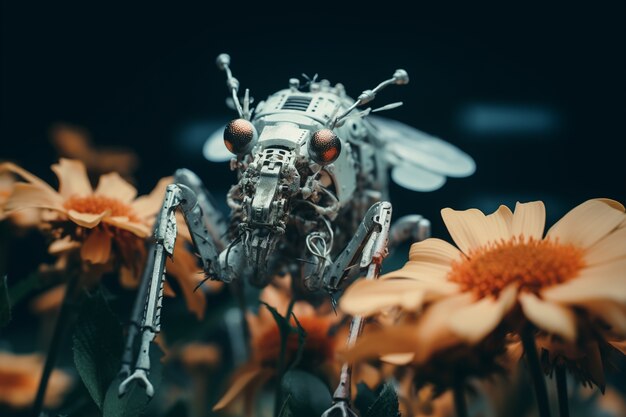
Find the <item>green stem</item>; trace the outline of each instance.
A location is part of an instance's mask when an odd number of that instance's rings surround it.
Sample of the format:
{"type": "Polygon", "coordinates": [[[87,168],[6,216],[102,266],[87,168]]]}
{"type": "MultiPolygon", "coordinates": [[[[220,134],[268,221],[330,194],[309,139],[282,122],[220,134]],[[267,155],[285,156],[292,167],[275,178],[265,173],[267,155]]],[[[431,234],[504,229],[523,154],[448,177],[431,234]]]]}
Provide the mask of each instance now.
{"type": "Polygon", "coordinates": [[[465,395],[464,384],[461,382],[459,382],[454,385],[453,392],[454,401],[456,413],[456,417],[467,417],[468,415],[467,407],[465,399],[465,395]]]}
{"type": "Polygon", "coordinates": [[[43,408],[44,399],[49,379],[56,362],[62,344],[65,339],[70,324],[75,317],[76,298],[78,293],[78,285],[80,278],[80,274],[72,274],[69,279],[64,297],[49,348],[34,403],[32,417],[39,417],[43,408]]]}
{"type": "Polygon", "coordinates": [[[525,354],[533,382],[540,417],[550,417],[550,411],[545,379],[541,367],[535,343],[534,335],[531,327],[527,325],[521,333],[522,342],[525,354]]]}
{"type": "Polygon", "coordinates": [[[556,382],[558,397],[559,409],[559,413],[560,417],[569,417],[569,410],[567,388],[566,370],[562,365],[557,365],[555,369],[556,382]]]}

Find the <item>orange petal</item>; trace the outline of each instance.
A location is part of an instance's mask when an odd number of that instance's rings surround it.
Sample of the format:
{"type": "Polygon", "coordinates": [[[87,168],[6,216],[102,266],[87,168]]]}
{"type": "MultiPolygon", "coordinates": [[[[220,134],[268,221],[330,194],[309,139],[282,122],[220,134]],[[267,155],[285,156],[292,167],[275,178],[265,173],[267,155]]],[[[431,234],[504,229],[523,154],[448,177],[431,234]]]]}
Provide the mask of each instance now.
{"type": "Polygon", "coordinates": [[[512,231],[512,236],[523,236],[526,238],[533,238],[537,240],[541,240],[543,236],[545,225],[545,218],[546,216],[544,203],[540,201],[534,201],[536,202],[522,203],[517,202],[513,216],[512,231]]]}
{"type": "Polygon", "coordinates": [[[57,240],[51,243],[48,248],[48,252],[53,255],[57,255],[64,252],[80,247],[80,243],[72,240],[71,236],[67,236],[57,240]]]}
{"type": "Polygon", "coordinates": [[[435,238],[430,238],[423,241],[412,244],[409,253],[409,258],[411,261],[438,264],[448,266],[454,261],[457,261],[462,255],[460,251],[454,246],[443,240],[435,238]]]}
{"type": "Polygon", "coordinates": [[[617,228],[626,218],[626,215],[621,211],[614,208],[602,201],[594,200],[588,200],[571,210],[548,231],[547,237],[554,239],[558,239],[562,243],[570,243],[583,248],[590,247],[617,228]]]}
{"type": "Polygon", "coordinates": [[[129,231],[139,237],[144,238],[149,236],[152,234],[152,230],[147,224],[130,221],[127,217],[117,216],[111,216],[103,219],[104,223],[110,224],[118,228],[129,231]]]}
{"type": "Polygon", "coordinates": [[[510,285],[501,292],[497,298],[487,297],[481,299],[465,307],[460,308],[449,316],[447,321],[449,326],[452,331],[472,344],[479,342],[500,324],[505,314],[512,308],[515,303],[517,289],[514,285],[510,285]]]}
{"type": "Polygon", "coordinates": [[[173,183],[173,177],[166,177],[161,179],[149,195],[142,196],[136,199],[131,205],[135,213],[142,218],[153,216],[161,209],[163,202],[166,188],[168,185],[173,183]]]}
{"type": "Polygon", "coordinates": [[[622,212],[625,212],[626,210],[624,206],[624,205],[617,201],[611,199],[605,198],[596,198],[594,200],[603,202],[613,208],[622,212]]]}
{"type": "Polygon", "coordinates": [[[180,287],[190,312],[193,312],[200,321],[204,316],[206,305],[206,296],[202,289],[195,290],[197,286],[203,278],[200,268],[197,265],[195,256],[184,250],[175,250],[173,260],[167,260],[166,269],[169,274],[175,277],[180,287]]]}
{"type": "Polygon", "coordinates": [[[47,313],[57,310],[61,306],[66,290],[66,284],[62,284],[50,289],[39,295],[30,303],[30,308],[33,312],[38,314],[47,313]]]}
{"type": "Polygon", "coordinates": [[[612,300],[621,303],[626,303],[626,285],[624,285],[624,271],[626,271],[626,259],[620,259],[620,260],[584,269],[578,277],[567,282],[544,289],[541,293],[542,298],[555,302],[574,303],[574,304],[591,300],[602,300],[600,299],[612,300]]]}
{"type": "Polygon", "coordinates": [[[576,319],[572,309],[564,307],[556,303],[543,301],[533,294],[525,292],[519,295],[519,300],[525,316],[534,324],[539,328],[549,333],[558,335],[570,342],[574,342],[577,336],[576,319]]]}
{"type": "Polygon", "coordinates": [[[94,194],[102,195],[113,198],[128,204],[133,201],[137,194],[137,190],[130,184],[126,181],[116,172],[113,172],[100,176],[98,184],[94,194]]]}
{"type": "Polygon", "coordinates": [[[448,208],[441,209],[441,214],[445,224],[450,234],[457,245],[466,255],[472,250],[484,246],[490,242],[510,238],[510,210],[505,206],[500,206],[500,208],[490,216],[486,216],[479,210],[475,209],[471,209],[463,211],[458,211],[448,208]]]}
{"type": "Polygon", "coordinates": [[[410,352],[408,353],[402,353],[385,355],[380,358],[381,361],[389,363],[395,365],[405,365],[411,362],[415,358],[415,353],[410,352]]]}
{"type": "Polygon", "coordinates": [[[48,188],[33,184],[21,183],[16,183],[11,194],[5,204],[4,210],[9,211],[27,208],[44,208],[64,212],[63,201],[60,195],[55,191],[48,187],[48,188]]]}
{"type": "Polygon", "coordinates": [[[425,290],[424,286],[412,280],[399,280],[373,281],[368,281],[364,280],[358,281],[351,285],[340,299],[340,309],[352,315],[371,315],[394,306],[400,306],[406,310],[415,311],[421,309],[425,290]]]}
{"type": "Polygon", "coordinates": [[[244,391],[248,385],[252,383],[257,377],[261,376],[263,370],[264,369],[257,365],[240,374],[234,381],[227,391],[213,408],[212,411],[218,411],[226,407],[244,391]]]}
{"type": "Polygon", "coordinates": [[[67,199],[73,196],[85,196],[91,194],[93,191],[86,172],[84,164],[80,161],[61,158],[58,164],[52,165],[52,169],[59,179],[59,192],[64,199],[67,199]]]}
{"type": "Polygon", "coordinates": [[[579,303],[577,305],[583,308],[592,316],[597,317],[609,326],[609,330],[612,334],[616,334],[622,337],[626,337],[626,305],[611,301],[605,300],[592,300],[579,303]]]}
{"type": "Polygon", "coordinates": [[[626,227],[621,227],[614,231],[597,242],[588,249],[585,254],[585,260],[587,264],[592,266],[624,258],[626,258],[626,227]]]}
{"type": "Polygon", "coordinates": [[[446,283],[446,278],[451,269],[451,264],[446,264],[448,265],[433,263],[408,261],[401,269],[387,273],[381,276],[380,279],[384,280],[398,278],[403,278],[415,280],[423,282],[427,282],[446,283]]]}
{"type": "Polygon", "coordinates": [[[95,228],[90,233],[86,240],[83,244],[81,250],[81,258],[94,264],[101,264],[106,263],[109,259],[111,251],[111,234],[102,228],[95,228]]]}
{"type": "Polygon", "coordinates": [[[127,288],[135,288],[139,285],[140,277],[133,269],[123,265],[120,268],[120,274],[119,276],[122,287],[127,288]]]}
{"type": "Polygon", "coordinates": [[[69,210],[67,213],[68,217],[74,222],[79,225],[88,228],[93,228],[99,224],[105,216],[109,215],[109,210],[99,214],[83,213],[73,210],[69,210]]]}
{"type": "Polygon", "coordinates": [[[20,167],[13,163],[10,162],[0,163],[0,172],[7,171],[14,173],[23,178],[27,181],[41,188],[50,193],[58,194],[55,190],[48,184],[39,178],[28,171],[20,167]]]}

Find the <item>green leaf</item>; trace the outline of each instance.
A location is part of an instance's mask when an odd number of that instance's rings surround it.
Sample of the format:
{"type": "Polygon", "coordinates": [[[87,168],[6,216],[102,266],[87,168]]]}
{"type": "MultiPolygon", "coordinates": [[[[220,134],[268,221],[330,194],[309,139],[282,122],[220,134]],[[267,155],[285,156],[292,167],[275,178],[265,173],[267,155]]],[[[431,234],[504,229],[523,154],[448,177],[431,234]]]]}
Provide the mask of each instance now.
{"type": "Polygon", "coordinates": [[[354,406],[359,410],[361,415],[365,415],[367,410],[373,405],[376,400],[378,396],[376,390],[370,389],[368,385],[363,382],[356,383],[356,389],[357,393],[354,402],[354,406]]]}
{"type": "Polygon", "coordinates": [[[318,417],[332,405],[332,397],[326,384],[319,378],[309,373],[299,370],[292,370],[285,373],[283,377],[281,386],[283,397],[286,398],[282,408],[282,416],[318,417]]]}
{"type": "Polygon", "coordinates": [[[75,366],[84,384],[95,403],[102,409],[107,391],[109,386],[116,376],[120,368],[123,349],[123,338],[122,327],[107,304],[101,293],[98,292],[83,304],[73,338],[73,349],[75,366]]]}
{"type": "Polygon", "coordinates": [[[4,327],[10,322],[11,318],[11,303],[8,291],[7,282],[7,277],[5,274],[0,280],[0,327],[4,327]]]}
{"type": "MultiPolygon", "coordinates": [[[[117,376],[110,385],[106,393],[103,409],[103,417],[136,417],[141,416],[151,398],[146,395],[144,388],[137,383],[133,383],[127,393],[121,397],[118,396],[118,388],[123,379],[117,376]]],[[[162,372],[162,367],[161,360],[163,353],[156,344],[152,344],[149,352],[150,356],[151,370],[148,376],[156,391],[160,383],[162,372]]]]}
{"type": "Polygon", "coordinates": [[[296,327],[295,331],[297,332],[298,336],[298,349],[295,358],[290,367],[290,369],[294,369],[299,363],[301,361],[304,350],[307,334],[303,327],[301,325],[294,313],[290,313],[296,323],[296,327]]]}
{"type": "Polygon", "coordinates": [[[294,414],[291,409],[290,403],[291,395],[288,395],[286,399],[283,403],[279,411],[278,416],[279,417],[294,417],[294,414]]]}
{"type": "Polygon", "coordinates": [[[399,406],[399,402],[397,394],[393,384],[387,382],[383,387],[377,399],[367,411],[364,417],[400,417],[399,406]]]}
{"type": "Polygon", "coordinates": [[[12,301],[13,305],[17,305],[19,302],[33,291],[42,287],[41,278],[39,272],[33,272],[25,278],[19,280],[10,287],[9,292],[9,296],[12,301]]]}

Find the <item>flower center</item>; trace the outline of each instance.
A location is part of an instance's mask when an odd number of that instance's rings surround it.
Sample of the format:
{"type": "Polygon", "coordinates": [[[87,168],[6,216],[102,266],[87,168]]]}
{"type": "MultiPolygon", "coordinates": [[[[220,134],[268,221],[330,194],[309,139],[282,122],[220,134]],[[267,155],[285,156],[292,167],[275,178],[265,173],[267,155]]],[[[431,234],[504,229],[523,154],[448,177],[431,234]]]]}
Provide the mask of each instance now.
{"type": "Polygon", "coordinates": [[[544,240],[528,239],[514,237],[510,240],[493,243],[475,250],[461,260],[452,263],[452,268],[448,276],[448,280],[459,284],[462,291],[474,291],[480,298],[491,295],[496,296],[511,283],[517,283],[520,289],[537,293],[543,288],[558,284],[576,277],[581,269],[585,266],[582,249],[570,244],[563,244],[548,239],[544,240]]]}
{"type": "MultiPolygon", "coordinates": [[[[330,324],[328,319],[317,317],[303,317],[298,319],[300,323],[307,335],[305,341],[303,353],[303,361],[319,363],[331,358],[333,354],[333,338],[328,335],[330,324]]],[[[278,327],[275,323],[274,325],[261,335],[257,340],[253,342],[255,354],[261,363],[275,365],[280,355],[280,349],[281,339],[278,327]]],[[[288,362],[294,358],[299,346],[298,334],[291,333],[287,340],[285,357],[288,362]]],[[[296,325],[293,321],[291,325],[296,325]]]]}
{"type": "Polygon", "coordinates": [[[114,217],[116,216],[127,217],[130,221],[139,222],[138,218],[130,206],[116,199],[99,195],[92,195],[83,197],[74,196],[65,201],[64,207],[69,210],[74,210],[81,213],[98,214],[108,211],[110,212],[110,216],[114,217]]]}

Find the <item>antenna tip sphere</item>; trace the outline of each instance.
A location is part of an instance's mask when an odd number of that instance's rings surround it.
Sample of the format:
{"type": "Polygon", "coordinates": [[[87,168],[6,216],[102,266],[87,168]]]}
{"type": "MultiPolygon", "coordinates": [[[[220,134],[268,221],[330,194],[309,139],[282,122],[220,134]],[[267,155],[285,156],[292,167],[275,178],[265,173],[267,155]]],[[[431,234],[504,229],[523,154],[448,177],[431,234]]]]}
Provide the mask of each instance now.
{"type": "Polygon", "coordinates": [[[394,74],[393,77],[395,80],[395,84],[398,85],[404,85],[409,83],[409,76],[406,70],[402,69],[397,69],[394,74]]]}
{"type": "Polygon", "coordinates": [[[224,132],[224,141],[225,145],[230,152],[234,154],[240,154],[248,150],[250,145],[257,137],[257,131],[253,124],[247,120],[243,119],[234,119],[226,125],[224,132]]]}
{"type": "Polygon", "coordinates": [[[309,155],[314,161],[320,165],[326,165],[335,161],[341,153],[341,142],[337,135],[330,129],[322,129],[315,132],[312,136],[309,142],[308,151],[309,155]]]}
{"type": "Polygon", "coordinates": [[[217,56],[216,63],[217,65],[220,70],[224,70],[225,67],[230,65],[230,57],[227,53],[223,53],[217,56]]]}

